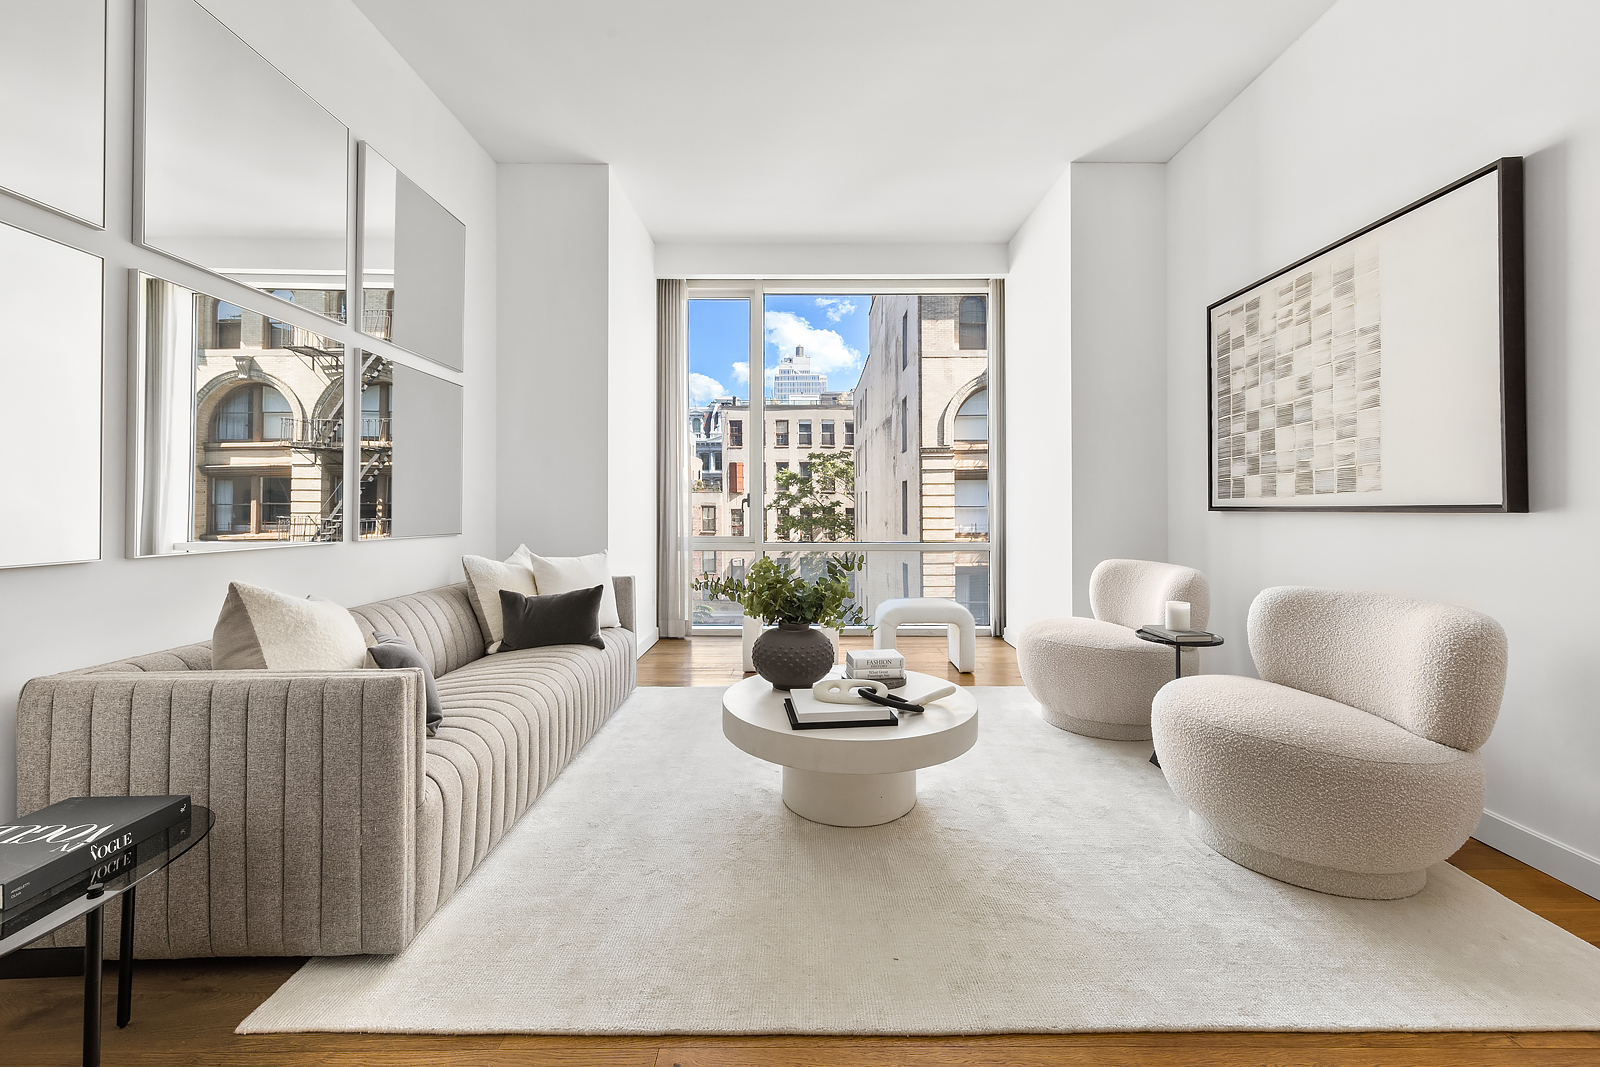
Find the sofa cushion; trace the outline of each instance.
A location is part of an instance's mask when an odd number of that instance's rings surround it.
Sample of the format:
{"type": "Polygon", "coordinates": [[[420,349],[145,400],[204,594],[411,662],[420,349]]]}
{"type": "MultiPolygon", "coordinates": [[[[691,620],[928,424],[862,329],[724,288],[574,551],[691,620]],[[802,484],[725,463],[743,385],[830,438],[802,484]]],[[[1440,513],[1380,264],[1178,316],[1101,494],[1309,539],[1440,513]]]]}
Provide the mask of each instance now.
{"type": "Polygon", "coordinates": [[[359,669],[367,664],[367,647],[359,626],[345,608],[326,600],[303,599],[240,582],[230,582],[222,611],[215,626],[212,645],[213,669],[332,670],[359,669]]]}
{"type": "Polygon", "coordinates": [[[599,609],[599,626],[603,628],[622,626],[609,566],[608,551],[576,557],[543,557],[532,554],[522,545],[518,552],[527,553],[525,559],[533,574],[538,593],[542,595],[574,591],[600,585],[602,589],[602,597],[599,609]]]}
{"type": "Polygon", "coordinates": [[[403,638],[379,631],[374,633],[374,643],[367,650],[379,669],[417,668],[422,669],[425,689],[426,712],[425,719],[428,735],[433,737],[442,714],[435,678],[426,660],[414,645],[403,638]]]}
{"type": "Polygon", "coordinates": [[[462,563],[470,602],[486,641],[485,654],[498,653],[503,637],[503,621],[498,592],[506,588],[530,597],[538,592],[531,564],[531,555],[525,546],[520,546],[507,560],[499,561],[472,555],[462,556],[462,563]]]}
{"type": "Polygon", "coordinates": [[[605,648],[599,634],[598,616],[603,587],[598,585],[590,588],[528,597],[510,590],[500,590],[504,630],[501,650],[518,650],[565,644],[582,644],[597,648],[605,648]]]}

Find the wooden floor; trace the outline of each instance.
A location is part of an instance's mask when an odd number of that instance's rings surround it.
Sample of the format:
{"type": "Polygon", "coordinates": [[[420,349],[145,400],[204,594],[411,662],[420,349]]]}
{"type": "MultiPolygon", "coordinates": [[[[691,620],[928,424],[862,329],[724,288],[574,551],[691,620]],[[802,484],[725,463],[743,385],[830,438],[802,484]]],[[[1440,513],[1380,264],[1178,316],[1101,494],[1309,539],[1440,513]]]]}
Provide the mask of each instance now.
{"type": "MultiPolygon", "coordinates": [[[[133,1024],[121,1032],[114,1027],[115,969],[106,972],[104,1061],[105,1065],[217,1065],[225,1067],[299,1067],[310,1064],[361,1067],[424,1063],[452,1067],[599,1065],[603,1067],[976,1067],[1098,1065],[1125,1067],[1203,1067],[1226,1064],[1283,1067],[1372,1067],[1384,1065],[1595,1067],[1600,1064],[1600,1033],[1358,1033],[1344,1034],[1196,1033],[885,1039],[780,1037],[719,1039],[698,1037],[588,1038],[506,1036],[422,1037],[325,1034],[238,1037],[231,1030],[301,965],[295,958],[140,963],[136,982],[133,1024]]],[[[81,978],[0,982],[0,1065],[51,1067],[79,1063],[81,978]]],[[[1476,841],[1470,841],[1450,862],[1510,898],[1592,943],[1600,944],[1600,902],[1476,841]]],[[[641,685],[725,685],[742,677],[737,637],[661,642],[640,661],[641,685]]],[[[980,639],[977,672],[959,676],[945,663],[942,637],[901,640],[911,668],[970,684],[1020,685],[1012,649],[997,639],[980,639]]],[[[846,638],[846,647],[861,647],[866,639],[846,638]]],[[[424,1000],[416,1005],[420,1017],[429,1011],[424,1000]]]]}

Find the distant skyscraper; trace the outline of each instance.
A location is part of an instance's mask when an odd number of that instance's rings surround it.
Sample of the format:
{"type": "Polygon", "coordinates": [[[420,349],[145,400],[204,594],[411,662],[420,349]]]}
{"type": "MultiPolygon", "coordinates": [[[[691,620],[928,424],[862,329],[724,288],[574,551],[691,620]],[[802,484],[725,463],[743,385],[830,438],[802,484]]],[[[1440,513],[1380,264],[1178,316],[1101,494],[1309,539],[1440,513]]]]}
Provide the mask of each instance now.
{"type": "Polygon", "coordinates": [[[773,402],[781,404],[816,404],[820,402],[822,393],[827,389],[827,379],[824,374],[811,372],[810,358],[804,354],[803,346],[797,346],[793,355],[782,357],[776,372],[773,388],[773,402]]]}

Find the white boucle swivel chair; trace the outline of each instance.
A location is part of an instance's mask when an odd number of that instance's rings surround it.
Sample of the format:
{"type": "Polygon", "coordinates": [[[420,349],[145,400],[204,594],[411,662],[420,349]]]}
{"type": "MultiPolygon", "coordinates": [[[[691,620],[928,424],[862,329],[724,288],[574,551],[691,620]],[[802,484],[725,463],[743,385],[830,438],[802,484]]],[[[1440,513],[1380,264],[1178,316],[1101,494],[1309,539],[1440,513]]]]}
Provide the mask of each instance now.
{"type": "Polygon", "coordinates": [[[1191,825],[1211,848],[1245,867],[1293,884],[1331,894],[1374,899],[1404,898],[1422,890],[1428,866],[1447,858],[1467,840],[1483,813],[1484,777],[1480,752],[1498,716],[1507,665],[1506,636],[1495,620],[1464,608],[1375,593],[1279,587],[1263,590],[1250,607],[1248,641],[1261,679],[1217,675],[1175,680],[1156,697],[1152,724],[1157,752],[1171,788],[1191,809],[1191,825]]]}
{"type": "MultiPolygon", "coordinates": [[[[1143,641],[1133,633],[1139,626],[1163,624],[1167,600],[1191,603],[1191,628],[1204,630],[1209,616],[1209,589],[1203,574],[1191,568],[1141,560],[1112,559],[1101,562],[1090,576],[1090,602],[1095,618],[1068,617],[1044,620],[1027,627],[1018,643],[1018,665],[1024,684],[1041,705],[1043,718],[1056,727],[1083,735],[1118,740],[1149,740],[1152,699],[1161,687],[1174,679],[1174,652],[1169,646],[1143,641]]],[[[1183,655],[1185,675],[1198,672],[1198,650],[1183,655]]]]}

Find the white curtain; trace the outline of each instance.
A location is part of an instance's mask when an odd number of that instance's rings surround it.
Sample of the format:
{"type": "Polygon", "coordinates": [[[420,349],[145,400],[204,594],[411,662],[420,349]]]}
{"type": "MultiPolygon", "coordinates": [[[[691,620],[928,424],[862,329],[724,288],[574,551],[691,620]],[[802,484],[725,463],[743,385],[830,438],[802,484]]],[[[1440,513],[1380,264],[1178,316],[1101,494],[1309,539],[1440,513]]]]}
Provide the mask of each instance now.
{"type": "Polygon", "coordinates": [[[194,294],[189,290],[157,279],[144,279],[141,294],[145,302],[145,332],[141,364],[144,373],[141,438],[138,554],[145,555],[171,552],[177,544],[192,541],[192,484],[195,440],[192,422],[195,359],[194,294]]]}
{"type": "Polygon", "coordinates": [[[988,338],[991,353],[989,387],[989,452],[992,482],[989,505],[991,517],[990,538],[991,543],[990,566],[990,616],[993,637],[1003,637],[1006,619],[1006,587],[1007,577],[1005,564],[1006,514],[1005,365],[1005,284],[1003,279],[993,279],[990,284],[989,305],[987,310],[988,338]]]}
{"type": "Polygon", "coordinates": [[[686,638],[691,629],[690,472],[691,455],[688,416],[689,399],[688,388],[687,304],[683,280],[658,279],[658,362],[659,366],[658,519],[658,612],[661,637],[686,638]]]}

